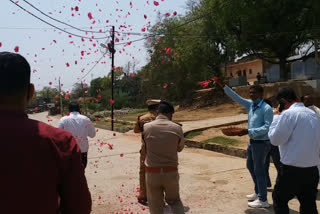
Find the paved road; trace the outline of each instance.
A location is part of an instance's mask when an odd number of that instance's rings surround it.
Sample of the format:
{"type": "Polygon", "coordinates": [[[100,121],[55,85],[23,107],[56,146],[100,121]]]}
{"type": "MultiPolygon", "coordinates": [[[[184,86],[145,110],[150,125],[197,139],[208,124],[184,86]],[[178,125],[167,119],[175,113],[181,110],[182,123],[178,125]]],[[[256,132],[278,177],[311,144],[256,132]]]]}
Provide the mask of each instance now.
{"type": "MultiPolygon", "coordinates": [[[[205,214],[273,214],[272,209],[251,209],[247,207],[246,194],[252,193],[253,187],[251,179],[248,172],[245,167],[245,160],[240,158],[225,155],[209,151],[187,148],[179,154],[180,164],[179,170],[180,174],[180,181],[181,197],[185,207],[190,210],[186,213],[205,214]]],[[[149,213],[147,208],[137,203],[136,200],[138,185],[139,152],[140,143],[138,135],[123,134],[117,133],[115,137],[112,132],[100,129],[97,129],[97,137],[90,141],[89,162],[86,174],[93,201],[93,214],[130,213],[149,213]],[[113,144],[112,151],[106,143],[113,144]]],[[[48,120],[45,113],[31,115],[30,117],[47,122],[48,120]]],[[[298,207],[295,199],[289,204],[293,214],[297,214],[298,207]]],[[[49,118],[51,125],[57,124],[57,119],[53,118],[49,118]]],[[[271,172],[273,182],[275,178],[275,170],[272,165],[271,172]]],[[[268,197],[270,203],[272,203],[271,196],[271,192],[269,192],[268,197]]]]}

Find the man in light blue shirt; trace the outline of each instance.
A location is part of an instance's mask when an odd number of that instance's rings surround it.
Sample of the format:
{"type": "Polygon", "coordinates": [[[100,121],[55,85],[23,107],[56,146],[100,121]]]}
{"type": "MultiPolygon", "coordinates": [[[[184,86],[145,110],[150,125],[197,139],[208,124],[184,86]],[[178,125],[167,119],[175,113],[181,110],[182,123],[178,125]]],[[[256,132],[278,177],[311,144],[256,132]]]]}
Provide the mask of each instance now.
{"type": "Polygon", "coordinates": [[[268,136],[268,131],[273,119],[273,111],[270,105],[264,102],[263,97],[263,90],[262,86],[258,85],[254,85],[250,87],[249,92],[250,98],[251,100],[243,98],[233,91],[232,89],[225,85],[220,81],[217,82],[223,87],[226,94],[232,99],[236,102],[243,106],[248,112],[248,129],[243,131],[240,135],[249,134],[250,140],[247,150],[247,167],[251,175],[255,185],[255,193],[247,195],[248,200],[253,202],[248,202],[248,206],[256,208],[265,208],[270,206],[267,200],[267,182],[265,166],[266,157],[270,149],[270,142],[268,136]]]}

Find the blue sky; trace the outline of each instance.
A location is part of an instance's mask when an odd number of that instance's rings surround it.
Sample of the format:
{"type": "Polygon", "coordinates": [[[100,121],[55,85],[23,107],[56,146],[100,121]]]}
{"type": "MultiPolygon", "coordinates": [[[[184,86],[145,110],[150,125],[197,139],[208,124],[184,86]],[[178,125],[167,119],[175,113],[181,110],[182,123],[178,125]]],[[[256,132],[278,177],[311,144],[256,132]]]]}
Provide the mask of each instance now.
{"type": "MultiPolygon", "coordinates": [[[[63,90],[70,90],[73,84],[83,77],[102,55],[104,50],[100,47],[99,43],[107,43],[108,39],[95,40],[82,39],[60,31],[38,20],[15,5],[8,0],[2,0],[0,11],[0,51],[8,51],[13,52],[15,47],[19,46],[19,53],[26,57],[32,68],[32,81],[38,90],[45,86],[57,87],[59,77],[63,86],[63,90]],[[84,56],[80,55],[83,50],[84,56]]],[[[158,0],[159,5],[155,6],[153,0],[79,0],[29,0],[27,1],[47,14],[59,20],[82,29],[98,31],[109,31],[112,24],[118,32],[137,32],[142,33],[142,27],[147,29],[149,21],[152,26],[157,21],[157,17],[166,13],[173,14],[174,10],[179,15],[184,15],[186,10],[186,4],[187,0],[158,0]],[[89,11],[92,15],[93,19],[88,18],[89,11]],[[79,11],[74,11],[77,6],[79,11]]],[[[117,52],[115,58],[115,66],[124,66],[127,62],[136,63],[138,68],[146,64],[147,60],[147,56],[144,46],[144,40],[127,45],[120,45],[116,46],[117,52]]],[[[58,23],[44,16],[22,0],[14,0],[17,4],[25,8],[29,11],[49,22],[64,29],[69,32],[83,36],[92,37],[93,34],[79,31],[58,23]]],[[[94,69],[94,70],[82,80],[86,83],[90,83],[91,79],[107,75],[111,68],[111,60],[107,55],[94,69]]],[[[142,36],[121,34],[116,36],[121,44],[143,37],[142,36]]],[[[96,33],[94,38],[109,36],[111,33],[96,33]]]]}

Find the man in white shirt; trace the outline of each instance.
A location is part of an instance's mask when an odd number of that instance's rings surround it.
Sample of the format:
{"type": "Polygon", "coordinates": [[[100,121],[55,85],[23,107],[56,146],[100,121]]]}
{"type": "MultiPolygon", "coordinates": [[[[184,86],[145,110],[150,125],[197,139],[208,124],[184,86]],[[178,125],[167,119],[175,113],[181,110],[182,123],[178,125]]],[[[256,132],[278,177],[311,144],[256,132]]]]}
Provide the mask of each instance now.
{"type": "Polygon", "coordinates": [[[279,146],[281,160],[281,164],[278,177],[273,194],[273,198],[275,214],[289,214],[288,202],[296,196],[300,203],[300,214],[318,214],[316,205],[317,189],[319,178],[319,174],[317,166],[320,163],[319,156],[320,143],[319,120],[316,114],[311,110],[305,107],[303,103],[297,102],[297,98],[295,92],[290,88],[284,88],[279,91],[276,98],[280,102],[278,109],[281,115],[275,115],[268,134],[271,142],[274,145],[279,146]]]}
{"type": "Polygon", "coordinates": [[[318,116],[320,119],[320,109],[316,106],[314,104],[314,97],[312,95],[308,94],[309,95],[305,95],[301,97],[301,102],[303,102],[305,106],[314,111],[318,116]]]}
{"type": "Polygon", "coordinates": [[[92,138],[95,137],[96,133],[95,128],[89,118],[85,116],[80,114],[80,108],[79,104],[75,102],[71,102],[69,105],[69,109],[70,115],[62,118],[61,119],[58,124],[58,127],[62,129],[66,130],[73,134],[80,148],[82,155],[82,162],[85,168],[87,165],[87,155],[89,147],[88,138],[87,139],[88,136],[92,138]]]}

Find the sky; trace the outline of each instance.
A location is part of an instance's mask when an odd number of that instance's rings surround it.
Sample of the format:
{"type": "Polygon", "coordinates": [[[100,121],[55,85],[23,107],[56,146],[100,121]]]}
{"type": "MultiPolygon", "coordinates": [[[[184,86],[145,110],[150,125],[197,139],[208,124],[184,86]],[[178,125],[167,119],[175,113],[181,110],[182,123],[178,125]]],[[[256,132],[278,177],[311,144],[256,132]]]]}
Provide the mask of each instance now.
{"type": "Polygon", "coordinates": [[[60,78],[63,91],[71,90],[74,84],[82,81],[88,85],[93,78],[105,76],[111,71],[111,60],[108,53],[103,57],[106,50],[99,45],[109,43],[111,26],[115,25],[116,41],[115,67],[126,65],[129,61],[136,64],[138,69],[143,66],[149,61],[144,45],[148,40],[129,43],[147,36],[143,35],[148,33],[148,28],[155,24],[159,15],[166,18],[165,14],[172,16],[181,16],[185,14],[187,0],[72,0],[13,0],[13,4],[10,0],[2,0],[0,10],[0,51],[18,52],[28,60],[31,66],[31,81],[35,84],[36,90],[41,90],[44,86],[53,87],[58,87],[60,78]],[[66,31],[63,32],[33,17],[30,13],[66,31]],[[80,31],[46,17],[44,14],[78,28],[83,29],[80,31]],[[102,56],[101,61],[93,68],[96,63],[102,56]],[[43,12],[43,14],[35,9],[31,5],[43,12]],[[27,10],[20,9],[17,4],[27,10]],[[132,35],[137,32],[142,35],[132,35]],[[90,30],[97,33],[86,32],[90,30]],[[88,73],[92,67],[92,71],[88,73]]]}

